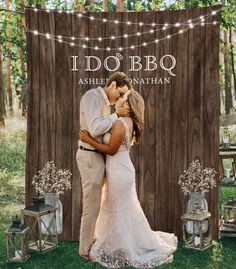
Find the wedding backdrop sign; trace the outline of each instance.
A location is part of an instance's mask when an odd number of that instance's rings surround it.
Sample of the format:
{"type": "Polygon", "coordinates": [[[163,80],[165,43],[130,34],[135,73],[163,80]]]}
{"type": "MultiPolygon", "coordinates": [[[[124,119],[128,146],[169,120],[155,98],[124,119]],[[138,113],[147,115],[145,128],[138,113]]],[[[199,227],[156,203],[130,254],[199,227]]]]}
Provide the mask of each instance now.
{"type": "MultiPolygon", "coordinates": [[[[34,175],[50,160],[54,160],[57,166],[72,171],[72,189],[66,192],[61,198],[63,205],[64,229],[61,239],[78,240],[82,207],[81,183],[75,157],[76,155],[79,130],[80,97],[89,89],[104,84],[109,75],[117,71],[122,71],[128,74],[133,83],[135,89],[139,91],[145,100],[145,131],[142,145],[133,147],[131,154],[136,170],[137,191],[142,206],[152,229],[173,232],[181,237],[182,232],[181,217],[185,211],[185,201],[178,184],[178,177],[197,156],[200,160],[203,166],[218,168],[219,88],[218,84],[219,78],[218,70],[220,5],[212,7],[172,11],[164,11],[117,13],[82,13],[60,12],[31,9],[26,9],[27,27],[27,44],[29,79],[28,135],[26,173],[26,204],[30,203],[34,192],[32,181],[34,175]]],[[[218,190],[214,189],[207,197],[213,221],[213,237],[218,238],[218,190]]]]}

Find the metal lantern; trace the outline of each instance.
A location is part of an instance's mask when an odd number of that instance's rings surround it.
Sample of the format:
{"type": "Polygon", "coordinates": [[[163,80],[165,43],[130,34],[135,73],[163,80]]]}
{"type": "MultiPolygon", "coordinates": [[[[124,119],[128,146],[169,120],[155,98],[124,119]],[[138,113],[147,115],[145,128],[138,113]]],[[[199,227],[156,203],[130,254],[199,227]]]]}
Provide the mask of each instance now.
{"type": "Polygon", "coordinates": [[[187,248],[189,248],[199,250],[204,250],[212,246],[211,225],[211,215],[209,212],[205,211],[197,206],[192,210],[193,211],[187,213],[182,216],[183,224],[183,237],[186,249],[187,248]],[[191,227],[191,229],[189,229],[189,224],[191,227]]]}
{"type": "Polygon", "coordinates": [[[236,235],[236,202],[232,196],[230,198],[229,196],[227,203],[226,203],[223,205],[224,215],[222,223],[220,229],[221,233],[221,237],[223,235],[227,236],[231,236],[235,237],[236,235]]]}
{"type": "Polygon", "coordinates": [[[28,254],[27,238],[27,234],[29,230],[29,227],[26,227],[21,224],[21,219],[17,216],[15,216],[12,220],[12,226],[5,231],[5,233],[7,241],[7,260],[11,262],[24,262],[28,260],[30,256],[28,254]]]}
{"type": "Polygon", "coordinates": [[[24,216],[26,222],[30,228],[30,231],[28,235],[28,246],[30,250],[42,253],[50,251],[58,247],[58,239],[57,235],[54,231],[56,226],[56,210],[58,209],[44,203],[44,196],[37,196],[33,197],[33,203],[25,208],[22,212],[24,216]],[[46,215],[51,215],[51,221],[46,224],[44,220],[46,215]],[[46,229],[47,233],[44,233],[46,229]]]}

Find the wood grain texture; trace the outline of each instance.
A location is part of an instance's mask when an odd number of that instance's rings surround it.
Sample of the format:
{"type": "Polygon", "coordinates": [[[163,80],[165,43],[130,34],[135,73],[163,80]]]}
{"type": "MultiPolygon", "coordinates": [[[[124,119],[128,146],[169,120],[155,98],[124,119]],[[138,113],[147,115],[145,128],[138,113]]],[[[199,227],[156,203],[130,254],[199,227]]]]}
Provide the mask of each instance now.
{"type": "MultiPolygon", "coordinates": [[[[70,61],[65,61],[65,59],[62,55],[69,57],[71,53],[71,47],[63,43],[55,42],[55,48],[58,53],[56,55],[56,64],[54,72],[55,72],[56,84],[55,100],[56,105],[55,110],[55,136],[56,166],[64,169],[66,168],[73,172],[73,144],[72,142],[74,138],[73,133],[73,85],[70,61]]],[[[63,233],[59,238],[64,240],[68,238],[72,238],[72,226],[71,222],[72,218],[72,192],[76,190],[71,189],[66,191],[60,198],[63,204],[64,211],[63,212],[63,233]]],[[[54,15],[55,21],[55,35],[68,36],[72,35],[72,14],[58,14],[56,11],[54,15]]]]}
{"type": "MultiPolygon", "coordinates": [[[[219,26],[208,24],[204,26],[196,26],[180,35],[176,35],[169,39],[162,40],[158,43],[127,50],[120,52],[123,57],[119,71],[127,73],[130,78],[157,78],[170,77],[170,83],[156,84],[134,84],[134,88],[141,93],[145,102],[145,131],[142,144],[132,148],[131,155],[136,171],[137,190],[140,202],[152,229],[173,232],[178,236],[182,236],[182,225],[180,217],[184,213],[186,201],[178,185],[178,178],[194,159],[198,157],[203,166],[213,167],[218,170],[219,89],[218,58],[219,44],[219,26]],[[175,77],[170,76],[167,71],[160,68],[159,61],[166,54],[173,55],[177,60],[176,66],[173,70],[175,77]],[[139,55],[144,69],[137,71],[129,71],[131,55],[139,55]],[[157,68],[151,71],[146,70],[145,56],[152,55],[156,57],[157,68]]],[[[61,198],[64,210],[64,229],[61,239],[70,240],[78,240],[82,210],[82,191],[80,177],[76,162],[77,143],[80,126],[79,122],[80,102],[82,95],[88,90],[100,84],[94,85],[79,84],[79,79],[90,78],[107,78],[114,72],[108,72],[103,65],[103,61],[106,57],[115,56],[118,51],[107,51],[101,50],[95,51],[90,48],[73,47],[51,40],[27,34],[27,43],[29,90],[26,177],[26,204],[30,203],[34,190],[31,184],[33,175],[48,161],[53,159],[58,167],[69,169],[72,173],[72,190],[67,191],[61,198]],[[98,56],[102,61],[102,68],[95,72],[85,71],[86,55],[98,56]],[[78,72],[72,72],[71,55],[79,55],[79,68],[78,72]]],[[[146,26],[105,23],[90,20],[65,13],[49,13],[26,10],[27,28],[64,36],[87,37],[100,37],[107,38],[100,43],[96,40],[87,42],[83,40],[74,42],[81,45],[109,47],[130,46],[153,41],[178,32],[179,28],[173,27],[162,30],[160,25],[154,28],[155,32],[129,38],[118,38],[113,40],[108,37],[134,33],[151,30],[151,26],[146,26]]],[[[86,15],[114,20],[150,23],[155,22],[159,24],[167,23],[184,22],[204,15],[219,7],[210,8],[204,8],[174,11],[114,13],[90,13],[86,15]]],[[[218,187],[206,195],[213,222],[213,238],[218,238],[218,187]]],[[[220,12],[215,17],[210,16],[206,22],[219,21],[220,12]]],[[[113,68],[114,64],[111,59],[109,67],[113,68]]],[[[170,60],[166,59],[165,65],[170,65],[170,60]]],[[[187,24],[182,29],[188,28],[187,24]]]]}
{"type": "MultiPolygon", "coordinates": [[[[39,134],[39,81],[40,78],[39,73],[39,41],[38,37],[28,33],[26,34],[27,48],[27,58],[28,82],[29,94],[28,107],[27,130],[27,134],[26,169],[26,174],[25,189],[26,193],[25,200],[25,204],[29,204],[32,200],[32,198],[35,192],[33,187],[31,183],[33,176],[37,173],[38,169],[38,160],[39,150],[38,146],[39,134]]],[[[30,25],[31,29],[38,29],[38,25],[37,14],[28,10],[27,9],[26,16],[26,21],[27,25],[30,25]]]]}

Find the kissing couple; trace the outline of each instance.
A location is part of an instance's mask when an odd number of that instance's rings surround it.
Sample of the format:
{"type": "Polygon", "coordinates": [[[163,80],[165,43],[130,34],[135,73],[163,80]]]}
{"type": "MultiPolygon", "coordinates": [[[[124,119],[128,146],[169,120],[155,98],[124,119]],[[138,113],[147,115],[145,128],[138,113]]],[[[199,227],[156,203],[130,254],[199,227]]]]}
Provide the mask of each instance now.
{"type": "Polygon", "coordinates": [[[81,220],[79,254],[87,260],[98,263],[108,268],[132,267],[139,268],[152,268],[162,264],[173,262],[173,253],[177,248],[177,237],[173,234],[152,230],[145,216],[137,196],[135,182],[135,170],[129,155],[131,145],[141,143],[144,130],[144,101],[141,95],[133,89],[128,76],[122,72],[116,72],[110,76],[104,88],[100,87],[88,90],[81,98],[80,107],[80,138],[76,158],[82,181],[83,203],[83,211],[81,220]],[[115,112],[111,114],[110,105],[115,105],[115,112]]]}

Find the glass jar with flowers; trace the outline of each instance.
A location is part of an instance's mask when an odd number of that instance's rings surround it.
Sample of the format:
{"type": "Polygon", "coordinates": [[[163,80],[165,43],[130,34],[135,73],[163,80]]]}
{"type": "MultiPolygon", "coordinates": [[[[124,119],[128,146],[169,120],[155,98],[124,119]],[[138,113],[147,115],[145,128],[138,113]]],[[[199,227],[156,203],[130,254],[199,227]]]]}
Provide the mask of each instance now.
{"type": "MultiPolygon", "coordinates": [[[[71,177],[72,175],[70,171],[65,169],[58,169],[55,165],[54,160],[46,163],[42,170],[38,171],[37,175],[34,176],[32,183],[35,187],[36,192],[40,194],[45,196],[45,203],[57,208],[56,215],[56,227],[51,228],[53,234],[58,234],[62,233],[63,229],[63,210],[61,201],[59,199],[59,195],[64,193],[66,189],[71,189],[71,177]]],[[[41,224],[42,233],[47,234],[47,230],[45,226],[46,226],[50,223],[53,216],[52,214],[47,214],[42,220],[46,225],[41,224]]]]}
{"type": "MultiPolygon", "coordinates": [[[[208,211],[208,206],[207,202],[205,198],[205,193],[208,192],[211,188],[216,187],[216,177],[217,171],[213,168],[203,168],[200,163],[199,159],[195,159],[189,166],[187,170],[184,170],[183,174],[179,176],[178,184],[179,184],[184,196],[189,196],[189,199],[187,203],[186,210],[187,213],[192,212],[197,204],[203,211],[208,211]]],[[[189,223],[188,228],[190,234],[193,229],[191,223],[189,223]]],[[[203,230],[207,231],[207,222],[203,230]]]]}

